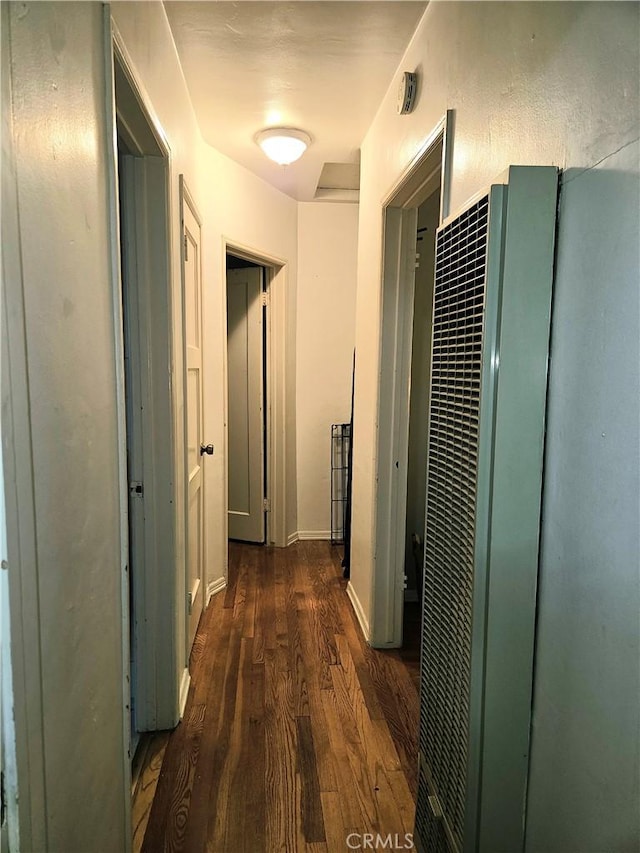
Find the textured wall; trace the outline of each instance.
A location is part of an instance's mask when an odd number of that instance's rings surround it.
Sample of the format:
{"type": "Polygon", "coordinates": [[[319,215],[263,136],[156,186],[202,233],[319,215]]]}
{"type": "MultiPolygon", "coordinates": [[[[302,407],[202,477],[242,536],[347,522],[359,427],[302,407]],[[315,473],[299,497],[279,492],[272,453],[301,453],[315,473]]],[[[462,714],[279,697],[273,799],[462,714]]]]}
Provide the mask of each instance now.
{"type": "Polygon", "coordinates": [[[34,486],[37,533],[43,727],[46,798],[45,819],[49,850],[121,853],[127,842],[123,707],[121,581],[118,486],[118,443],[115,398],[116,373],[110,264],[104,107],[103,16],[101,4],[13,4],[10,23],[15,141],[33,449],[34,486]]]}
{"type": "Polygon", "coordinates": [[[352,584],[367,617],[373,612],[374,543],[382,226],[381,203],[447,108],[455,110],[451,211],[498,176],[510,164],[556,165],[567,170],[560,216],[543,536],[528,850],[532,853],[599,853],[603,850],[632,850],[638,843],[638,590],[637,511],[638,421],[637,246],[638,176],[638,7],[637,3],[430,3],[400,68],[418,70],[421,82],[416,109],[409,117],[395,114],[395,84],[391,87],[363,143],[356,327],[358,361],[356,383],[352,584]]]}
{"type": "Polygon", "coordinates": [[[355,305],[358,215],[357,204],[300,203],[298,214],[297,370],[297,391],[298,531],[304,535],[330,536],[330,427],[332,423],[348,422],[350,418],[352,363],[355,340],[355,305]]]}

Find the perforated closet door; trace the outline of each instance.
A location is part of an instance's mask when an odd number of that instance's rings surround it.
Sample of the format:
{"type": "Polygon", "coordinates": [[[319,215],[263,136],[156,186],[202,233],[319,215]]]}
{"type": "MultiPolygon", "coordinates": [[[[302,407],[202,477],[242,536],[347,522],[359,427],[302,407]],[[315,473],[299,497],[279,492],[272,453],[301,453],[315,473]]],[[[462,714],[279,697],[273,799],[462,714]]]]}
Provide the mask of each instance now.
{"type": "Polygon", "coordinates": [[[421,686],[420,747],[421,759],[416,827],[423,849],[430,853],[462,848],[464,829],[468,746],[477,471],[488,230],[489,199],[487,195],[438,233],[436,251],[433,341],[428,457],[428,478],[425,541],[425,564],[421,686]]]}

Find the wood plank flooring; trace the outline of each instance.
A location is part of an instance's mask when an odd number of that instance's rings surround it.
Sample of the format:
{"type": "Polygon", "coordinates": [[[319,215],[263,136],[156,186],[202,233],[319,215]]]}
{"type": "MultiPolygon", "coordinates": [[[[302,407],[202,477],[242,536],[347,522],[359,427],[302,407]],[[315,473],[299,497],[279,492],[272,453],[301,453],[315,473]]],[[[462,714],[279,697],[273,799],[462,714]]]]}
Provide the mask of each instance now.
{"type": "Polygon", "coordinates": [[[199,626],[191,661],[192,682],[183,721],[169,736],[156,735],[138,777],[134,799],[134,852],[184,851],[196,853],[343,853],[349,833],[399,834],[412,833],[416,784],[418,711],[418,656],[415,649],[379,652],[366,645],[346,593],[338,551],[325,542],[303,542],[283,550],[230,543],[228,588],[213,598],[199,626]]]}

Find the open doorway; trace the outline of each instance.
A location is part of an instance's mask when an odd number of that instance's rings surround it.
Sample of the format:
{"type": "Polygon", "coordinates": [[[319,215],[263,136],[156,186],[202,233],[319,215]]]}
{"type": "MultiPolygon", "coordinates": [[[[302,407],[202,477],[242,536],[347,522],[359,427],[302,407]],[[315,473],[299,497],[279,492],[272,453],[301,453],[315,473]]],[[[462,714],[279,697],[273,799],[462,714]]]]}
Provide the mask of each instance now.
{"type": "Polygon", "coordinates": [[[115,127],[117,139],[117,211],[119,226],[119,264],[121,321],[120,370],[123,382],[119,399],[120,417],[123,422],[122,465],[128,497],[126,514],[128,553],[127,563],[128,635],[128,712],[130,727],[129,757],[133,759],[142,732],[173,727],[179,720],[179,698],[173,682],[175,635],[165,627],[175,623],[175,598],[169,591],[175,587],[175,523],[173,408],[170,374],[172,339],[171,284],[169,250],[169,149],[143,102],[127,62],[114,40],[115,127]]]}
{"type": "Polygon", "coordinates": [[[232,540],[264,545],[267,535],[268,502],[267,498],[268,480],[267,405],[267,361],[268,297],[266,287],[267,270],[260,265],[227,252],[226,261],[227,322],[228,442],[228,537],[232,540]]]}
{"type": "MultiPolygon", "coordinates": [[[[263,460],[261,479],[254,487],[254,493],[262,491],[263,536],[248,537],[243,541],[258,541],[278,547],[287,546],[288,503],[291,499],[291,468],[287,452],[288,435],[291,427],[287,420],[287,398],[290,368],[288,361],[291,357],[286,347],[287,327],[289,322],[288,261],[230,240],[224,240],[223,273],[231,285],[241,282],[248,272],[254,276],[253,291],[253,324],[262,326],[262,331],[254,335],[254,361],[261,355],[262,367],[253,370],[252,382],[259,385],[262,396],[262,415],[254,415],[254,439],[261,429],[262,438],[258,446],[262,450],[263,460]],[[255,284],[256,275],[261,283],[255,284]]],[[[238,401],[237,387],[228,370],[229,350],[225,346],[225,417],[226,427],[225,478],[227,510],[231,496],[230,479],[233,475],[230,444],[237,439],[236,428],[232,422],[232,408],[238,401]]],[[[231,314],[245,315],[248,296],[242,285],[235,295],[237,304],[231,308],[231,314]]],[[[244,536],[236,531],[227,511],[227,538],[244,536]]],[[[228,323],[228,294],[225,286],[224,317],[228,323]]],[[[246,425],[239,433],[245,443],[248,435],[246,425]]],[[[246,379],[239,384],[246,386],[246,379]]]]}
{"type": "Polygon", "coordinates": [[[407,463],[407,483],[404,569],[405,583],[402,629],[402,645],[408,655],[419,655],[421,628],[422,577],[424,562],[424,541],[426,494],[427,444],[433,310],[435,240],[440,218],[440,186],[417,209],[416,260],[414,287],[409,404],[409,417],[407,463]]]}
{"type": "Polygon", "coordinates": [[[373,613],[370,642],[376,648],[402,647],[405,621],[418,652],[418,643],[423,555],[427,431],[428,413],[425,407],[429,392],[435,233],[448,208],[448,179],[451,156],[452,115],[449,111],[433,131],[412,163],[383,203],[384,225],[381,345],[378,423],[378,457],[376,511],[376,558],[373,588],[373,613]]]}

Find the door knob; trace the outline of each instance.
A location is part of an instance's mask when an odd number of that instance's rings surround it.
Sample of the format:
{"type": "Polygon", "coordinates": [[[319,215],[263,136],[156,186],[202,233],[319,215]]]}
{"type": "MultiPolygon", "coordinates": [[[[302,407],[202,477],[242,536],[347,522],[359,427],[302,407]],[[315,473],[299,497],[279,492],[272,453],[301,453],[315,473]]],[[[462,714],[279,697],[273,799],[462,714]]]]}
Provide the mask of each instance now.
{"type": "Polygon", "coordinates": [[[212,455],[214,454],[214,445],[212,444],[209,444],[205,445],[201,445],[200,448],[200,454],[201,456],[205,454],[212,455]]]}

